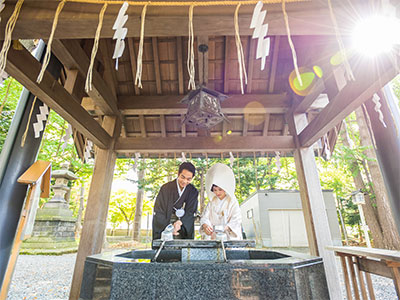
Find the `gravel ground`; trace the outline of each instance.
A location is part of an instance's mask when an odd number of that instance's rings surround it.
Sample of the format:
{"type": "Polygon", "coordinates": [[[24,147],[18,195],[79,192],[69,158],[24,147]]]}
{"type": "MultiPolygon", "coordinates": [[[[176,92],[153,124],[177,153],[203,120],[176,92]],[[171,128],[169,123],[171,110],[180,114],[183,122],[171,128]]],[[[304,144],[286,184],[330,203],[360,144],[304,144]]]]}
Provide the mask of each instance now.
{"type": "MultiPolygon", "coordinates": [[[[9,293],[7,300],[64,300],[68,299],[70,285],[71,283],[76,254],[68,254],[61,256],[41,256],[23,255],[19,256],[9,293]]],[[[372,275],[372,279],[375,290],[376,300],[396,300],[397,298],[392,280],[378,276],[372,275]]],[[[343,276],[340,276],[342,284],[343,295],[346,296],[343,280],[343,276]]],[[[338,269],[341,270],[340,264],[338,269]]]]}

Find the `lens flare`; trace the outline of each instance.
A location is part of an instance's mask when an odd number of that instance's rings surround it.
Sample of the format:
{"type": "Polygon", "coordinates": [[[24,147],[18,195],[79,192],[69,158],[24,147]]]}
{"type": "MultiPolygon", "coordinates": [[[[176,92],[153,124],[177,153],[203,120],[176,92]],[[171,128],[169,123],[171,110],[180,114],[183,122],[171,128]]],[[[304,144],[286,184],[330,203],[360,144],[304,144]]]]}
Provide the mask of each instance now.
{"type": "Polygon", "coordinates": [[[300,85],[300,83],[297,78],[295,71],[293,70],[289,76],[289,83],[293,91],[297,94],[301,96],[305,96],[309,94],[309,93],[313,87],[316,81],[316,74],[312,71],[307,68],[303,67],[301,67],[300,69],[299,67],[300,74],[301,80],[302,78],[303,85],[300,85]]]}
{"type": "Polygon", "coordinates": [[[313,65],[313,70],[316,75],[320,78],[324,77],[323,76],[323,72],[322,68],[316,65],[314,67],[313,65]]]}

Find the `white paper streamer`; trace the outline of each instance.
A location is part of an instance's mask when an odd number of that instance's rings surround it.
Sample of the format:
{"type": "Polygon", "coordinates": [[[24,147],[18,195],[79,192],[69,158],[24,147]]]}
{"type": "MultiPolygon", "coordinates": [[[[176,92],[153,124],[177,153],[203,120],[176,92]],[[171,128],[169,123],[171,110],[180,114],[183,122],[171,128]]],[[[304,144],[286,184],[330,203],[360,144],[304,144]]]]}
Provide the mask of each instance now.
{"type": "Polygon", "coordinates": [[[380,108],[381,108],[380,97],[375,93],[372,98],[372,102],[373,101],[375,105],[374,109],[378,114],[380,122],[381,122],[386,129],[387,126],[384,121],[384,117],[382,112],[380,108]]]}
{"type": "Polygon", "coordinates": [[[282,166],[280,158],[280,153],[279,151],[275,151],[276,166],[279,173],[281,170],[281,166],[282,166]]]}
{"type": "Polygon", "coordinates": [[[125,42],[124,40],[127,34],[128,30],[128,29],[123,27],[127,21],[129,16],[125,14],[129,6],[128,2],[124,2],[122,6],[119,11],[118,15],[114,24],[112,28],[115,32],[113,37],[116,41],[115,47],[113,55],[113,59],[116,59],[116,65],[115,67],[117,71],[118,69],[118,61],[119,57],[121,57],[124,51],[125,47],[125,42]]]}
{"type": "Polygon", "coordinates": [[[72,127],[69,123],[65,132],[65,134],[62,139],[64,141],[61,147],[62,150],[64,151],[66,148],[68,144],[68,142],[71,137],[73,132],[72,127]]]}
{"type": "Polygon", "coordinates": [[[331,156],[331,152],[328,137],[327,139],[327,135],[328,134],[324,135],[324,141],[325,149],[326,159],[329,160],[330,160],[331,156]]]}
{"type": "Polygon", "coordinates": [[[261,58],[261,70],[264,70],[266,61],[266,57],[269,55],[270,47],[270,37],[266,38],[268,30],[268,24],[263,24],[268,10],[261,11],[263,4],[260,0],[256,5],[254,9],[252,18],[250,28],[254,28],[252,39],[258,38],[256,57],[257,59],[261,58]]]}
{"type": "Polygon", "coordinates": [[[184,152],[181,153],[182,157],[181,155],[181,160],[182,162],[186,162],[187,160],[184,152]]]}
{"type": "Polygon", "coordinates": [[[231,152],[229,152],[230,159],[229,157],[230,162],[230,166],[233,170],[234,158],[233,153],[231,152]]]}
{"type": "Polygon", "coordinates": [[[91,152],[93,147],[93,143],[89,140],[87,138],[86,142],[84,156],[85,162],[89,162],[88,161],[91,156],[91,152]]]}
{"type": "Polygon", "coordinates": [[[33,127],[35,136],[35,138],[39,138],[40,137],[40,133],[43,131],[44,127],[44,123],[47,119],[47,116],[49,113],[48,105],[44,104],[43,105],[39,107],[40,113],[36,115],[37,121],[38,122],[33,123],[33,127]]]}

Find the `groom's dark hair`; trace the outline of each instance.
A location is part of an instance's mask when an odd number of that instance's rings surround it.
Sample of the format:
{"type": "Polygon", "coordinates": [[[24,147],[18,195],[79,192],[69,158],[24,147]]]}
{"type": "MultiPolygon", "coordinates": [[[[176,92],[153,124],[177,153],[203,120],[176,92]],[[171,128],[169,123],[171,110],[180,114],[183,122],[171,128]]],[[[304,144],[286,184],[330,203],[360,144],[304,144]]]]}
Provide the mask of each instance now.
{"type": "Polygon", "coordinates": [[[195,174],[195,167],[192,163],[188,162],[183,162],[179,167],[179,169],[178,174],[179,174],[184,170],[186,170],[192,173],[194,178],[195,174]]]}

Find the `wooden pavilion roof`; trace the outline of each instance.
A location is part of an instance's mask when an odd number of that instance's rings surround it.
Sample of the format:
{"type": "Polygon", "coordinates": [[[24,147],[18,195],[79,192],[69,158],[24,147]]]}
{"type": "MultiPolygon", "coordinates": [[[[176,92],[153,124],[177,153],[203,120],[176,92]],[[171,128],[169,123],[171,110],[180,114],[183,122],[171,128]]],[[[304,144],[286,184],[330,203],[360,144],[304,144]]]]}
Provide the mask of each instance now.
{"type": "MultiPolygon", "coordinates": [[[[194,18],[196,82],[204,75],[207,87],[229,95],[228,99],[221,104],[227,120],[207,132],[181,123],[187,107],[179,102],[188,92],[187,53],[187,37],[188,7],[149,7],[146,18],[143,60],[142,90],[134,85],[139,39],[141,6],[130,6],[128,14],[126,46],[116,72],[112,58],[114,46],[112,26],[121,5],[109,5],[105,15],[93,77],[93,90],[87,94],[83,90],[101,4],[73,3],[68,1],[60,15],[51,51],[65,67],[60,81],[55,81],[47,71],[42,83],[36,84],[36,78],[41,65],[25,50],[10,49],[6,71],[68,121],[78,131],[102,148],[109,147],[114,141],[100,125],[104,115],[116,115],[121,122],[122,131],[113,146],[119,155],[129,156],[137,152],[154,156],[172,156],[176,153],[185,152],[214,155],[231,152],[251,155],[277,151],[290,152],[297,146],[310,146],[328,133],[327,140],[331,150],[336,142],[338,128],[343,118],[368,98],[395,75],[394,68],[386,61],[380,64],[380,71],[365,72],[370,66],[354,70],[357,79],[339,90],[334,81],[341,69],[330,66],[329,59],[339,50],[326,4],[321,1],[307,1],[287,4],[293,41],[296,49],[299,65],[312,68],[315,64],[323,68],[324,74],[307,97],[295,96],[289,85],[288,78],[293,69],[292,54],[289,47],[280,4],[267,4],[268,12],[267,19],[271,41],[271,49],[264,71],[260,71],[260,61],[255,58],[257,41],[251,38],[252,32],[249,27],[253,5],[243,5],[240,10],[239,23],[248,77],[245,93],[241,95],[233,22],[234,6],[215,6],[195,7],[194,18]],[[307,113],[309,123],[299,136],[290,129],[294,113],[307,113]],[[197,48],[198,44],[207,44],[209,49],[205,57],[205,66],[197,48]]],[[[25,0],[13,34],[13,39],[48,39],[58,0],[41,1],[25,0]]],[[[337,12],[338,21],[345,27],[353,22],[349,17],[349,10],[340,6],[337,12]]],[[[6,8],[0,17],[5,20],[11,14],[15,1],[6,1],[6,8]]],[[[79,135],[76,140],[78,151],[83,156],[84,139],[79,135]]],[[[2,22],[0,32],[4,32],[4,22],[2,22]]]]}

